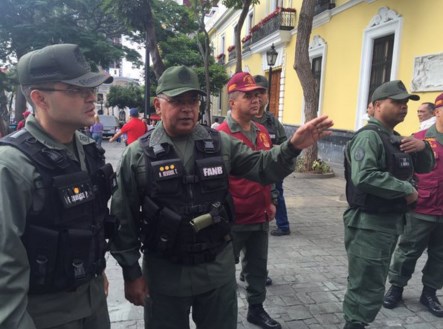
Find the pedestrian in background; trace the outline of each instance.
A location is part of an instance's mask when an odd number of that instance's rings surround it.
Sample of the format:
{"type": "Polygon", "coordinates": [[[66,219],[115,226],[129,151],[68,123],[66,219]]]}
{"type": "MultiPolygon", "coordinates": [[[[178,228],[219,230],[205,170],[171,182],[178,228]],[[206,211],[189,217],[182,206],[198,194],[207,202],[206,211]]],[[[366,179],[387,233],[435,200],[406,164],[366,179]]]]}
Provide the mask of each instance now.
{"type": "Polygon", "coordinates": [[[435,107],[434,103],[426,102],[420,105],[417,111],[417,113],[420,124],[419,130],[422,130],[427,129],[434,124],[435,124],[436,120],[435,113],[434,114],[435,107]]]}
{"type": "Polygon", "coordinates": [[[27,110],[25,111],[24,111],[22,115],[23,115],[23,119],[18,122],[16,130],[22,130],[20,129],[24,128],[27,117],[32,113],[28,110],[27,110]]]}
{"type": "Polygon", "coordinates": [[[153,106],[162,119],[149,133],[133,143],[124,152],[118,177],[119,189],[113,194],[111,210],[121,221],[118,237],[112,241],[111,252],[122,267],[125,287],[125,296],[132,304],[145,306],[145,327],[151,329],[169,328],[174,329],[189,328],[189,316],[192,307],[192,318],[197,328],[232,329],[237,328],[237,302],[234,255],[230,235],[230,224],[233,218],[228,187],[228,174],[236,175],[269,184],[293,172],[296,157],[302,149],[311,145],[321,138],[330,135],[328,129],[333,123],[325,115],[301,126],[288,142],[266,153],[253,151],[238,140],[197,123],[201,96],[206,94],[201,90],[197,74],[185,65],[167,68],[159,79],[153,106]],[[140,250],[143,251],[143,275],[139,264],[140,250]]]}
{"type": "Polygon", "coordinates": [[[433,153],[428,143],[411,137],[404,138],[394,131],[395,126],[404,120],[407,112],[409,100],[419,100],[419,96],[409,94],[401,80],[384,83],[375,90],[371,99],[375,116],[369,118],[368,124],[356,133],[345,149],[345,162],[346,196],[350,207],[344,212],[345,246],[348,257],[348,283],[343,305],[343,311],[346,322],[345,329],[358,329],[363,328],[374,320],[382,305],[387,275],[392,254],[397,243],[398,235],[402,233],[406,213],[416,201],[418,196],[412,179],[414,172],[421,173],[429,172],[434,164],[433,153]]]}
{"type": "Polygon", "coordinates": [[[90,128],[90,130],[91,136],[99,147],[101,147],[102,142],[103,138],[103,132],[104,128],[102,122],[101,124],[100,119],[98,115],[96,114],[94,117],[94,123],[90,128]]]}
{"type": "MultiPolygon", "coordinates": [[[[270,136],[273,145],[279,145],[288,139],[283,126],[277,118],[268,110],[269,104],[268,90],[269,86],[268,81],[263,75],[257,75],[253,78],[257,84],[265,88],[259,91],[259,95],[260,107],[258,112],[253,119],[254,121],[259,123],[266,127],[270,136]]],[[[290,228],[285,200],[284,197],[283,181],[280,181],[275,184],[275,187],[278,192],[277,198],[275,199],[276,211],[275,219],[276,219],[277,228],[272,230],[270,234],[274,236],[282,236],[290,234],[290,228]]]]}
{"type": "Polygon", "coordinates": [[[130,145],[132,143],[140,137],[147,131],[147,127],[145,123],[139,118],[139,110],[133,107],[130,111],[130,120],[125,124],[123,126],[114,136],[110,138],[109,142],[112,142],[119,138],[123,134],[127,135],[126,141],[126,145],[130,145]]]}
{"type": "Polygon", "coordinates": [[[0,230],[0,328],[41,329],[110,329],[110,323],[106,301],[107,281],[104,275],[105,263],[105,217],[110,220],[107,203],[112,191],[113,173],[111,164],[105,165],[103,154],[92,140],[76,130],[94,124],[94,104],[96,100],[96,87],[105,82],[112,83],[112,78],[107,73],[91,72],[89,65],[76,44],[57,44],[27,53],[20,58],[17,67],[18,79],[27,101],[33,106],[34,114],[29,116],[23,129],[0,140],[0,207],[1,211],[0,230]]]}
{"type": "Polygon", "coordinates": [[[391,286],[384,298],[384,307],[391,309],[396,307],[402,298],[403,289],[407,284],[413,273],[418,259],[427,248],[428,257],[423,272],[422,280],[423,286],[420,302],[433,314],[438,317],[443,317],[443,309],[436,295],[436,290],[443,288],[443,163],[443,92],[435,99],[435,111],[436,123],[429,128],[416,133],[414,137],[428,141],[435,155],[436,165],[430,173],[422,174],[417,174],[417,182],[418,198],[416,208],[407,215],[405,228],[394,254],[392,263],[389,272],[389,281],[391,286]]]}
{"type": "MultiPolygon", "coordinates": [[[[235,213],[235,220],[232,227],[234,253],[237,263],[243,251],[241,272],[246,282],[246,287],[248,307],[247,321],[265,329],[272,328],[280,329],[281,325],[271,317],[264,309],[263,304],[266,298],[266,291],[268,246],[269,222],[275,218],[275,206],[272,201],[271,190],[272,186],[264,184],[259,181],[252,181],[245,178],[229,176],[229,191],[233,198],[235,213]]],[[[228,81],[227,88],[231,113],[217,129],[241,141],[251,149],[255,151],[271,149],[272,143],[267,129],[262,125],[252,121],[259,111],[260,106],[259,95],[265,88],[256,84],[252,76],[245,72],[238,72],[228,81]]]]}
{"type": "Polygon", "coordinates": [[[220,125],[219,120],[218,118],[215,118],[214,121],[211,126],[212,129],[218,129],[216,128],[220,125]]]}
{"type": "Polygon", "coordinates": [[[6,136],[8,133],[8,128],[6,123],[0,115],[0,138],[6,136]]]}

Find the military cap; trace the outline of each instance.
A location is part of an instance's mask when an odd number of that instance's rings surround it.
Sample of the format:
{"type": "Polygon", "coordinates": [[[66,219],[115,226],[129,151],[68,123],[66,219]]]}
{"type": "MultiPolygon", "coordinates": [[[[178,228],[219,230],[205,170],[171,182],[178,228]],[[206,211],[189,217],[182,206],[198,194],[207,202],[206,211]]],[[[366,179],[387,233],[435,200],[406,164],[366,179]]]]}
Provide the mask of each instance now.
{"type": "Polygon", "coordinates": [[[254,78],[256,84],[265,88],[268,89],[269,85],[268,79],[265,76],[261,75],[256,75],[252,78],[254,78]]]}
{"type": "Polygon", "coordinates": [[[183,66],[176,66],[170,67],[164,71],[158,81],[158,85],[156,91],[156,95],[163,94],[169,97],[177,96],[186,92],[193,91],[197,92],[202,95],[206,95],[207,94],[200,89],[200,85],[197,74],[190,68],[182,65],[183,66]]]}
{"type": "Polygon", "coordinates": [[[406,88],[402,81],[398,80],[393,80],[395,81],[386,82],[376,88],[371,97],[371,102],[384,99],[403,100],[411,99],[416,101],[420,99],[419,95],[409,94],[406,88]]]}
{"type": "Polygon", "coordinates": [[[79,46],[74,44],[56,44],[32,51],[22,56],[19,61],[17,67],[19,81],[21,85],[29,85],[40,84],[50,82],[61,82],[72,85],[82,87],[95,87],[105,82],[110,84],[114,79],[106,72],[92,72],[89,64],[81,52],[79,46]]]}

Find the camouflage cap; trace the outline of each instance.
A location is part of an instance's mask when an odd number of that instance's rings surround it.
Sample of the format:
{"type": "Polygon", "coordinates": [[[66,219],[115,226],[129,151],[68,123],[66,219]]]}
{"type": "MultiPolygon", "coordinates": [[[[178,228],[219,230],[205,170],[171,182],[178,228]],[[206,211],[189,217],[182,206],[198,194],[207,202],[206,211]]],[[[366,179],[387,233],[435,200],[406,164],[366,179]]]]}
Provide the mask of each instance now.
{"type": "Polygon", "coordinates": [[[156,95],[163,94],[169,97],[177,96],[186,92],[193,91],[197,92],[202,95],[206,95],[207,94],[200,89],[200,85],[197,74],[190,68],[185,66],[173,66],[165,70],[161,76],[158,81],[158,85],[156,91],[156,95]]]}
{"type": "Polygon", "coordinates": [[[403,100],[411,99],[416,101],[420,99],[419,95],[409,94],[406,88],[402,81],[398,80],[393,80],[395,81],[386,82],[376,88],[371,97],[371,102],[384,99],[403,100]]]}
{"type": "Polygon", "coordinates": [[[51,82],[61,82],[76,86],[85,87],[95,87],[105,82],[110,84],[114,79],[106,72],[91,72],[90,66],[82,54],[78,45],[72,44],[57,44],[45,47],[41,49],[32,51],[22,56],[19,61],[17,67],[19,81],[21,85],[30,85],[51,82]]]}

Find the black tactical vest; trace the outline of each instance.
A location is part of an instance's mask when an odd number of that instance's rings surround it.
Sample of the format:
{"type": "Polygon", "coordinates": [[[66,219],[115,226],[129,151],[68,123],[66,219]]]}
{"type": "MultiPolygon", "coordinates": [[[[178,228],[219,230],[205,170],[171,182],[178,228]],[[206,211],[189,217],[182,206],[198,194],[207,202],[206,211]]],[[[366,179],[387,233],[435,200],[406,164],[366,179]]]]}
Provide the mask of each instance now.
{"type": "MultiPolygon", "coordinates": [[[[358,208],[367,213],[404,213],[409,210],[405,199],[402,197],[394,199],[387,199],[379,197],[375,195],[366,193],[357,188],[352,182],[351,175],[351,155],[349,155],[349,146],[352,141],[347,144],[345,151],[345,159],[344,163],[346,183],[346,195],[350,208],[358,208]]],[[[369,124],[357,131],[355,135],[365,130],[373,130],[380,136],[386,153],[386,168],[381,169],[388,172],[398,179],[407,181],[412,179],[414,171],[413,162],[411,156],[401,151],[399,147],[401,138],[398,133],[390,134],[373,124],[369,124]]]]}
{"type": "Polygon", "coordinates": [[[271,139],[273,145],[277,145],[277,130],[276,119],[272,114],[268,113],[265,112],[264,115],[266,118],[266,119],[262,124],[267,130],[271,139]]]}
{"type": "Polygon", "coordinates": [[[39,142],[25,129],[0,139],[0,145],[9,145],[15,147],[28,156],[41,176],[42,184],[36,188],[35,194],[42,195],[43,199],[35,198],[26,218],[26,228],[22,240],[26,249],[30,266],[30,281],[29,294],[40,294],[72,290],[104,271],[105,265],[104,257],[106,244],[105,240],[116,228],[115,219],[109,215],[107,203],[116,186],[114,173],[111,164],[105,164],[103,153],[94,144],[84,145],[88,172],[82,171],[79,165],[68,157],[65,151],[51,149],[39,142]]]}
{"type": "Polygon", "coordinates": [[[194,172],[188,174],[181,160],[177,155],[172,145],[165,143],[149,146],[151,131],[139,139],[143,148],[147,173],[147,185],[142,210],[143,247],[145,251],[154,253],[175,263],[187,265],[193,265],[213,261],[218,253],[223,249],[230,240],[230,223],[233,219],[232,201],[228,192],[228,176],[221,153],[220,136],[219,132],[205,127],[210,134],[211,139],[194,141],[194,172]]]}

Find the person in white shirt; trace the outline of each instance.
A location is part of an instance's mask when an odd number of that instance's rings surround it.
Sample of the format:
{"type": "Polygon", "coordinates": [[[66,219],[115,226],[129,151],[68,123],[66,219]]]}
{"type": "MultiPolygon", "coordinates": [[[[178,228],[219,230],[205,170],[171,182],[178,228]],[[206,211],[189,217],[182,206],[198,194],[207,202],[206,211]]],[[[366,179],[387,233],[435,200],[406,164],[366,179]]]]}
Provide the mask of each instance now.
{"type": "Polygon", "coordinates": [[[220,125],[219,120],[220,119],[216,118],[215,117],[214,122],[211,126],[212,129],[215,129],[220,125]]]}
{"type": "Polygon", "coordinates": [[[421,104],[417,111],[417,113],[420,123],[420,130],[428,129],[431,126],[435,123],[436,119],[434,115],[435,105],[430,102],[426,102],[421,104]]]}

